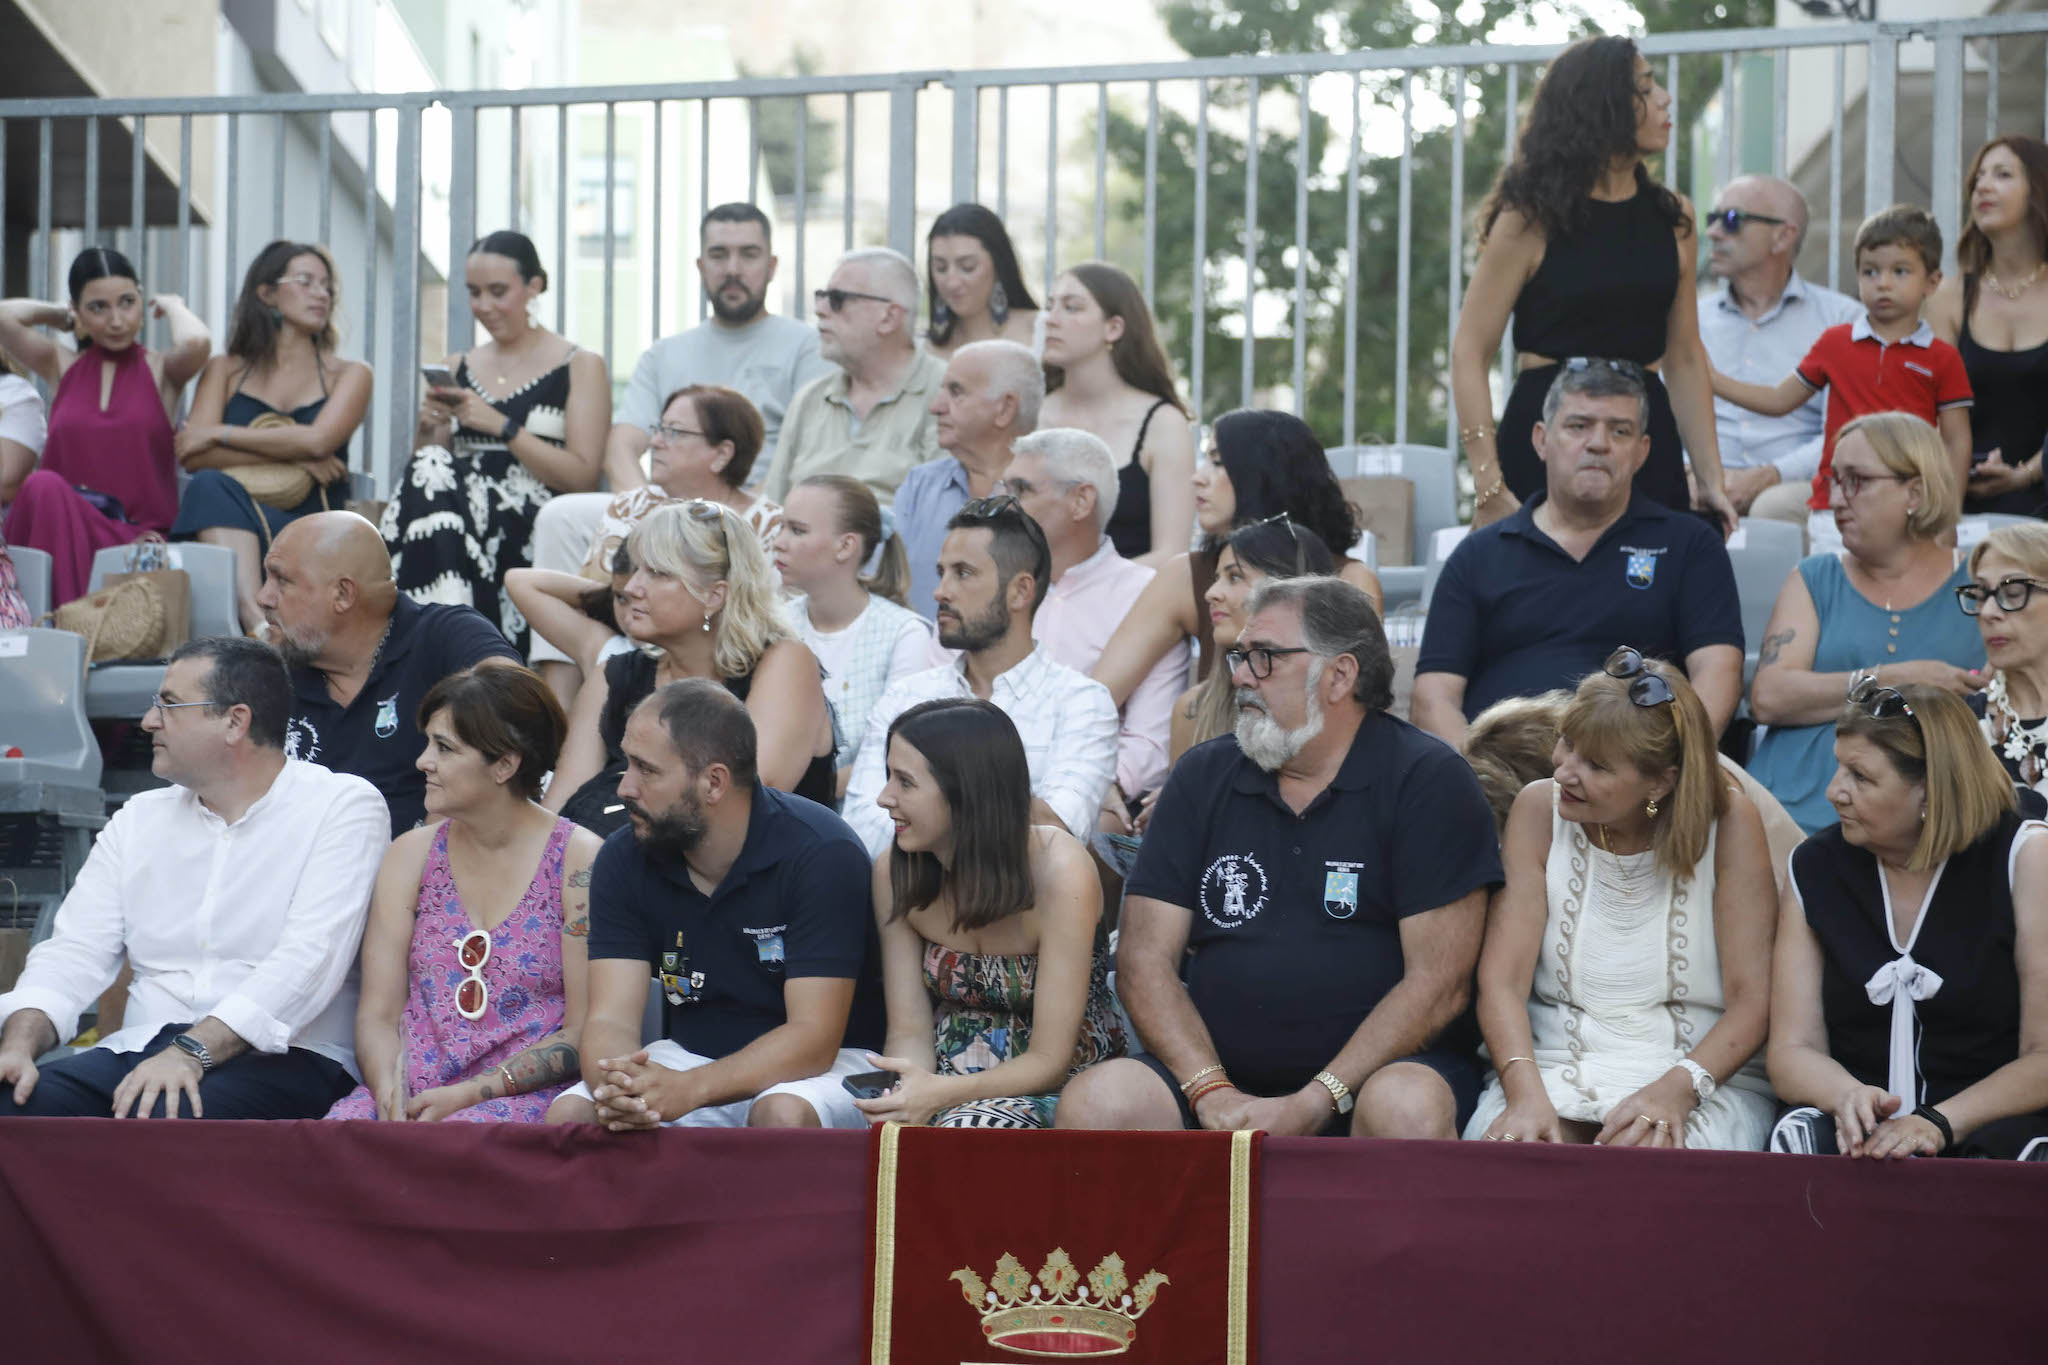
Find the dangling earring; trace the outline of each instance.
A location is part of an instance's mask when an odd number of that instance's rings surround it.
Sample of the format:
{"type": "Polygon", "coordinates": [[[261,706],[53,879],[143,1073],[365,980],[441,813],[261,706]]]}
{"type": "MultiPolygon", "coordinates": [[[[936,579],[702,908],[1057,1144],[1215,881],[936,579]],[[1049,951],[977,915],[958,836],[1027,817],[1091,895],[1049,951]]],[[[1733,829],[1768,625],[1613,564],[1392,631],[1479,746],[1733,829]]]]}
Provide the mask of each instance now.
{"type": "Polygon", "coordinates": [[[275,327],[282,327],[284,319],[280,309],[273,305],[267,309],[270,322],[275,327]]]}
{"type": "Polygon", "coordinates": [[[934,303],[931,312],[931,327],[934,332],[950,330],[954,316],[951,309],[942,301],[934,303]]]}
{"type": "Polygon", "coordinates": [[[708,612],[703,616],[702,630],[707,633],[711,632],[712,628],[711,616],[708,612]]]}
{"type": "Polygon", "coordinates": [[[1001,282],[997,281],[991,293],[989,303],[989,311],[996,326],[1000,327],[1006,323],[1010,307],[1006,292],[1001,282]]]}
{"type": "Polygon", "coordinates": [[[1659,807],[1657,800],[1653,797],[1646,802],[1645,809],[1646,818],[1653,819],[1658,815],[1659,807]]]}

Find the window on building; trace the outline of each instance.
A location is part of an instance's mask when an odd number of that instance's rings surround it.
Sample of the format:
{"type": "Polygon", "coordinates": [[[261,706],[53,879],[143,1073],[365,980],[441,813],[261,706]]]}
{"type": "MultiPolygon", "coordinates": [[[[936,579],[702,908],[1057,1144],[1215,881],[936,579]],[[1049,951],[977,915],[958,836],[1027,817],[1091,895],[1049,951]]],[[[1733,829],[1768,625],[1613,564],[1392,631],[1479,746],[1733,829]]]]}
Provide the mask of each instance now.
{"type": "MultiPolygon", "coordinates": [[[[578,256],[585,259],[601,259],[606,255],[605,190],[607,161],[601,156],[586,156],[578,159],[573,224],[578,256]]],[[[613,216],[611,254],[616,260],[633,257],[636,220],[636,190],[635,167],[629,160],[611,162],[613,187],[612,198],[613,216]]]]}

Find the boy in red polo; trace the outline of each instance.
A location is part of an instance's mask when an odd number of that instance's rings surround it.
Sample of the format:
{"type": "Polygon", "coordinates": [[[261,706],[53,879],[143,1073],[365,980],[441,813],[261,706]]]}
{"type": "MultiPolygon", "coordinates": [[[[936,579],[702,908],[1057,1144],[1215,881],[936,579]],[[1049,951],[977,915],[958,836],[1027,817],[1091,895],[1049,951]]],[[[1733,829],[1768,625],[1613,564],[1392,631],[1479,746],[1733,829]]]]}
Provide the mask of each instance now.
{"type": "Polygon", "coordinates": [[[1937,426],[1956,469],[1957,487],[1967,487],[1971,444],[1969,420],[1972,393],[1960,354],[1921,320],[1921,307],[1941,280],[1942,234],[1929,213],[1918,206],[1898,205],[1871,216],[1860,226],[1855,243],[1859,296],[1867,312],[1861,321],[1824,330],[1793,374],[1774,387],[1734,380],[1716,371],[1713,375],[1714,394],[1759,414],[1778,417],[1793,412],[1819,390],[1827,389],[1824,447],[1809,506],[1819,512],[1829,507],[1832,458],[1837,431],[1849,421],[1874,412],[1903,410],[1937,426]]]}

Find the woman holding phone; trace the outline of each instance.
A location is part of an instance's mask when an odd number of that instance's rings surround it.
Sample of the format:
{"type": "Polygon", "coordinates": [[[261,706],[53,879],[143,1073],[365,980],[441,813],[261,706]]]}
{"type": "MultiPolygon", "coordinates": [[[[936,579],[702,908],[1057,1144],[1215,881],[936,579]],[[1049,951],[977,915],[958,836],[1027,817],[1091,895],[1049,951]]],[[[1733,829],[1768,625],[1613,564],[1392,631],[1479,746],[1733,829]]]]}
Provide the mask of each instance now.
{"type": "Polygon", "coordinates": [[[604,361],[536,323],[528,311],[549,283],[531,240],[519,233],[499,230],[474,244],[464,265],[471,312],[491,338],[483,346],[451,355],[442,371],[429,367],[413,455],[386,508],[382,529],[398,587],[416,600],[471,605],[500,628],[523,655],[529,647],[527,623],[502,587],[507,570],[528,565],[534,520],[552,493],[590,491],[596,484],[611,416],[609,379],[604,361]]]}

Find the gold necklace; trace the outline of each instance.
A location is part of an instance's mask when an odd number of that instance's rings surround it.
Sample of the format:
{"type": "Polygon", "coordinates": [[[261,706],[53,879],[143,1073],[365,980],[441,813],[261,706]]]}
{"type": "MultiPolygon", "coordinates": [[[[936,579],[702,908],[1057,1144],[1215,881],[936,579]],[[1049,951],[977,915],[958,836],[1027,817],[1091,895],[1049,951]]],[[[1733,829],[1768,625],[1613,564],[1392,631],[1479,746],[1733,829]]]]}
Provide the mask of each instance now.
{"type": "Polygon", "coordinates": [[[1624,890],[1632,896],[1642,883],[1642,878],[1632,875],[1624,858],[1631,855],[1615,855],[1609,843],[1605,824],[1596,824],[1595,828],[1601,847],[1615,863],[1622,881],[1624,890]]]}
{"type": "Polygon", "coordinates": [[[2037,263],[2024,280],[2015,286],[2009,287],[2002,284],[1995,272],[1987,270],[1983,278],[1983,283],[2009,301],[2017,301],[2036,281],[2041,274],[2045,263],[2037,263]]]}

